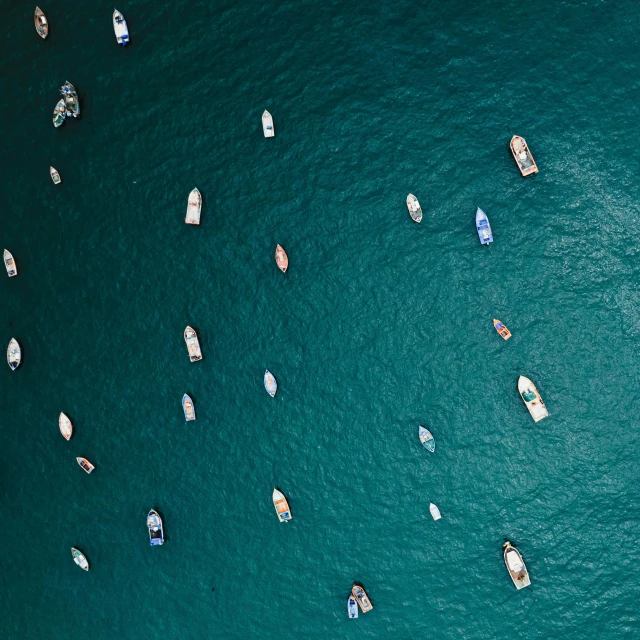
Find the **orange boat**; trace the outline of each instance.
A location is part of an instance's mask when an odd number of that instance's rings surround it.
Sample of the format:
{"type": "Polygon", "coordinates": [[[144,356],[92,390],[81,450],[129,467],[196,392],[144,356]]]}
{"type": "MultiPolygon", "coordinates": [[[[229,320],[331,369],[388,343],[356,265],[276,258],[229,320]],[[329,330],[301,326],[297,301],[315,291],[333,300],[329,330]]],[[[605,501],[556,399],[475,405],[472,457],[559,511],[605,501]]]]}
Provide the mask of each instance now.
{"type": "Polygon", "coordinates": [[[493,323],[494,327],[499,334],[504,340],[508,340],[512,335],[505,325],[499,320],[493,318],[493,323]]]}
{"type": "Polygon", "coordinates": [[[519,136],[513,136],[510,142],[510,148],[513,156],[523,177],[538,172],[538,168],[525,140],[525,139],[519,136]]]}
{"type": "Polygon", "coordinates": [[[284,249],[278,244],[276,248],[275,255],[275,260],[278,266],[283,273],[287,271],[288,267],[288,257],[284,249]]]}

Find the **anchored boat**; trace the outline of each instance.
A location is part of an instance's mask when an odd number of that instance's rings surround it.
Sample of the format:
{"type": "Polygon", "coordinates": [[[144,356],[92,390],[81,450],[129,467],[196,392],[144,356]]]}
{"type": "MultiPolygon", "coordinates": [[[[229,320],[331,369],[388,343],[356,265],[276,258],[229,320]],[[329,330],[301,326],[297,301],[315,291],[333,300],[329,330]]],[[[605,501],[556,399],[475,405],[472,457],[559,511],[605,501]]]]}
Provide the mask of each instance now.
{"type": "Polygon", "coordinates": [[[478,207],[476,214],[476,226],[479,238],[482,245],[487,245],[493,242],[493,238],[491,229],[488,218],[484,212],[478,207]]]}
{"type": "Polygon", "coordinates": [[[419,437],[420,441],[427,450],[431,452],[435,452],[435,440],[432,435],[431,432],[422,426],[419,426],[419,437]]]}
{"type": "Polygon", "coordinates": [[[35,28],[38,34],[41,38],[46,39],[48,35],[49,31],[49,27],[47,19],[44,13],[40,8],[36,6],[34,14],[34,20],[35,28]]]}
{"type": "Polygon", "coordinates": [[[14,370],[20,365],[21,361],[21,349],[17,341],[13,337],[9,343],[7,350],[7,361],[11,369],[14,370]]]}
{"type": "Polygon", "coordinates": [[[202,359],[202,355],[197,335],[194,329],[189,326],[187,326],[184,332],[184,338],[187,346],[190,359],[191,363],[202,359]]]}
{"type": "Polygon", "coordinates": [[[510,147],[512,154],[523,177],[538,172],[538,168],[524,138],[516,135],[511,138],[510,147]]]}
{"type": "Polygon", "coordinates": [[[355,597],[357,602],[364,613],[371,611],[373,607],[363,587],[359,586],[361,585],[354,584],[352,588],[352,595],[355,597]]]}
{"type": "Polygon", "coordinates": [[[348,614],[350,619],[358,618],[358,606],[356,598],[351,594],[348,599],[348,614]]]}
{"type": "Polygon", "coordinates": [[[504,340],[508,340],[512,335],[505,325],[499,320],[493,318],[493,325],[496,330],[499,334],[504,340]]]}
{"type": "Polygon", "coordinates": [[[127,24],[123,16],[119,11],[114,8],[113,19],[113,24],[115,35],[117,39],[117,42],[123,46],[126,46],[129,42],[129,36],[127,24]]]}
{"type": "Polygon", "coordinates": [[[434,504],[434,503],[430,503],[430,513],[435,522],[436,521],[442,518],[439,508],[434,504]]]}
{"type": "Polygon", "coordinates": [[[194,421],[196,418],[195,410],[193,402],[190,396],[185,393],[182,400],[182,406],[186,421],[194,421]]]}
{"type": "Polygon", "coordinates": [[[71,439],[73,431],[73,427],[71,422],[67,415],[61,412],[59,418],[59,427],[60,431],[64,438],[68,441],[71,439]]]}
{"type": "Polygon", "coordinates": [[[265,370],[264,379],[264,385],[266,390],[271,397],[275,397],[277,390],[278,385],[274,375],[268,370],[265,370]]]}
{"type": "Polygon", "coordinates": [[[76,564],[85,571],[89,571],[89,564],[85,555],[81,551],[76,548],[72,547],[71,550],[73,559],[76,564]]]}
{"type": "Polygon", "coordinates": [[[59,173],[54,167],[50,166],[50,175],[53,182],[56,185],[61,183],[61,178],[59,173]]]}
{"type": "Polygon", "coordinates": [[[288,503],[283,493],[278,490],[275,487],[272,494],[272,500],[280,522],[286,522],[292,519],[292,517],[288,503]]]}
{"type": "Polygon", "coordinates": [[[5,267],[7,271],[9,277],[13,277],[13,276],[17,275],[17,267],[14,259],[12,254],[5,248],[3,255],[5,267]]]}
{"type": "Polygon", "coordinates": [[[55,128],[60,127],[64,122],[66,117],[67,111],[65,107],[64,99],[60,99],[57,103],[53,113],[53,123],[55,128]]]}
{"type": "Polygon", "coordinates": [[[76,459],[80,467],[84,470],[89,474],[95,469],[95,466],[89,462],[86,458],[80,457],[76,457],[76,459]]]}
{"type": "Polygon", "coordinates": [[[198,225],[200,224],[201,209],[202,203],[202,198],[198,189],[194,188],[189,194],[187,211],[185,219],[185,223],[189,224],[198,225]]]}
{"type": "Polygon", "coordinates": [[[60,92],[63,96],[66,109],[66,117],[71,117],[78,118],[80,114],[80,107],[77,93],[73,85],[65,80],[65,84],[60,88],[60,92]]]}
{"type": "Polygon", "coordinates": [[[154,509],[149,511],[147,518],[147,525],[149,533],[150,542],[150,546],[158,546],[164,543],[163,523],[161,517],[154,509]]]}
{"type": "Polygon", "coordinates": [[[265,138],[274,137],[275,133],[272,115],[266,110],[262,113],[262,124],[265,138]]]}
{"type": "Polygon", "coordinates": [[[423,217],[423,213],[418,200],[413,194],[408,194],[406,201],[407,207],[411,217],[414,222],[420,223],[423,217]]]}
{"type": "Polygon", "coordinates": [[[275,255],[275,260],[278,266],[283,273],[287,271],[288,265],[288,257],[284,249],[278,244],[276,248],[275,255]]]}
{"type": "Polygon", "coordinates": [[[519,551],[507,540],[504,545],[504,562],[510,576],[516,588],[519,590],[530,585],[531,581],[523,559],[519,551]]]}
{"type": "Polygon", "coordinates": [[[528,410],[535,422],[538,422],[548,416],[548,412],[544,403],[537,389],[530,379],[523,376],[520,376],[518,380],[518,390],[528,410]]]}

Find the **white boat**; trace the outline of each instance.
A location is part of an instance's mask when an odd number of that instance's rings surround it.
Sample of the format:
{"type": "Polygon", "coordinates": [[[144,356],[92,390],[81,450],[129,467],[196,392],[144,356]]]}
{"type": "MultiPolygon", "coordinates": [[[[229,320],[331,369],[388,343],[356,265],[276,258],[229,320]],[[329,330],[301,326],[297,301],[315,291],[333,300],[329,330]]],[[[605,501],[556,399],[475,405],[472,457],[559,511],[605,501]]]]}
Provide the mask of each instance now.
{"type": "Polygon", "coordinates": [[[41,38],[46,39],[49,31],[49,27],[47,19],[45,15],[40,8],[36,6],[34,13],[34,23],[36,30],[38,34],[41,38]]]}
{"type": "Polygon", "coordinates": [[[127,24],[123,16],[119,11],[114,8],[113,19],[113,25],[116,38],[117,38],[117,42],[123,46],[127,45],[129,41],[129,36],[127,24]]]}
{"type": "Polygon", "coordinates": [[[420,441],[427,450],[431,452],[435,452],[435,440],[432,435],[430,431],[423,426],[419,425],[419,437],[420,441]]]}
{"type": "Polygon", "coordinates": [[[19,345],[15,338],[12,338],[9,343],[7,350],[7,361],[11,369],[14,370],[20,365],[21,359],[21,350],[19,345]]]}
{"type": "Polygon", "coordinates": [[[67,114],[67,110],[65,106],[65,99],[60,99],[56,104],[53,114],[53,123],[55,128],[60,127],[65,121],[67,114]]]}
{"type": "Polygon", "coordinates": [[[193,402],[190,396],[185,393],[182,400],[182,406],[186,421],[194,421],[196,418],[195,410],[193,402]]]}
{"type": "Polygon", "coordinates": [[[439,508],[433,503],[430,503],[430,508],[429,508],[432,518],[436,521],[442,518],[439,508]]]}
{"type": "Polygon", "coordinates": [[[505,565],[512,580],[516,588],[519,590],[530,585],[531,581],[522,556],[518,550],[507,540],[504,545],[504,553],[503,553],[505,565]]]}
{"type": "Polygon", "coordinates": [[[61,183],[61,178],[59,173],[54,167],[50,166],[50,175],[53,182],[56,185],[61,183]]]}
{"type": "Polygon", "coordinates": [[[92,473],[92,472],[95,468],[96,467],[85,458],[83,457],[76,457],[76,460],[80,467],[88,474],[92,473]]]}
{"type": "Polygon", "coordinates": [[[190,359],[191,363],[202,359],[202,355],[197,335],[194,329],[189,326],[187,326],[184,332],[184,338],[187,346],[190,359]]]}
{"type": "Polygon", "coordinates": [[[286,522],[292,519],[292,517],[288,503],[284,494],[275,488],[273,489],[272,496],[272,500],[280,522],[286,522]]]}
{"type": "Polygon", "coordinates": [[[423,213],[418,200],[413,194],[408,194],[406,201],[407,207],[411,217],[415,222],[420,223],[423,217],[423,213]]]}
{"type": "Polygon", "coordinates": [[[272,115],[266,110],[262,113],[262,124],[265,138],[274,137],[275,133],[272,115]]]}
{"type": "Polygon", "coordinates": [[[351,594],[348,599],[348,614],[350,619],[358,618],[358,611],[359,611],[357,602],[356,598],[351,594]]]}
{"type": "Polygon", "coordinates": [[[288,267],[288,257],[284,249],[278,244],[276,248],[275,255],[275,260],[278,266],[283,273],[287,271],[288,267]]]}
{"type": "Polygon", "coordinates": [[[61,412],[59,418],[59,427],[60,431],[64,438],[68,441],[71,439],[73,431],[73,427],[71,422],[67,415],[61,412]]]}
{"type": "Polygon", "coordinates": [[[14,259],[12,254],[6,249],[4,249],[4,253],[3,255],[4,259],[4,263],[9,277],[13,277],[13,276],[17,275],[17,267],[14,259]]]}
{"type": "Polygon", "coordinates": [[[147,523],[150,541],[150,546],[159,546],[164,544],[164,533],[162,520],[158,512],[152,509],[148,512],[147,523]]]}
{"type": "Polygon", "coordinates": [[[354,583],[352,587],[352,594],[356,599],[360,607],[364,613],[371,611],[373,607],[368,597],[368,595],[362,586],[354,583]]]}
{"type": "Polygon", "coordinates": [[[277,390],[278,385],[274,375],[268,370],[265,370],[264,379],[264,385],[266,390],[271,397],[275,397],[277,390]]]}
{"type": "Polygon", "coordinates": [[[536,423],[545,418],[549,415],[545,405],[537,389],[531,380],[521,375],[518,380],[518,390],[532,418],[533,418],[536,423]]]}
{"type": "Polygon", "coordinates": [[[187,211],[185,219],[185,223],[189,224],[198,225],[200,224],[200,220],[202,203],[202,198],[198,189],[194,188],[189,194],[187,211]]]}
{"type": "Polygon", "coordinates": [[[89,571],[89,564],[85,556],[82,552],[77,549],[72,547],[71,550],[73,559],[76,564],[85,571],[89,571]]]}

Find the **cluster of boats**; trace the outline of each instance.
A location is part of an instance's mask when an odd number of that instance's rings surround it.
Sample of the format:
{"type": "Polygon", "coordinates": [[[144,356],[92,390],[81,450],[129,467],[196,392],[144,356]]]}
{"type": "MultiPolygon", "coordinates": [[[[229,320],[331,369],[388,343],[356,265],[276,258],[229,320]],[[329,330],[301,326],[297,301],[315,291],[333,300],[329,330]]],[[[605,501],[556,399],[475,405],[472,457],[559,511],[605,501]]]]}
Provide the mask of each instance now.
{"type": "Polygon", "coordinates": [[[78,118],[80,115],[80,106],[78,96],[74,86],[67,81],[60,87],[60,92],[62,97],[57,103],[54,109],[53,116],[53,121],[54,127],[58,128],[65,122],[66,118],[78,118]]]}
{"type": "MultiPolygon", "coordinates": [[[[118,10],[114,9],[113,16],[113,26],[115,35],[118,43],[125,47],[129,42],[129,36],[127,24],[122,14],[118,10]]],[[[46,16],[42,10],[36,6],[34,13],[34,25],[38,34],[42,39],[46,39],[49,34],[49,24],[46,16]]]]}

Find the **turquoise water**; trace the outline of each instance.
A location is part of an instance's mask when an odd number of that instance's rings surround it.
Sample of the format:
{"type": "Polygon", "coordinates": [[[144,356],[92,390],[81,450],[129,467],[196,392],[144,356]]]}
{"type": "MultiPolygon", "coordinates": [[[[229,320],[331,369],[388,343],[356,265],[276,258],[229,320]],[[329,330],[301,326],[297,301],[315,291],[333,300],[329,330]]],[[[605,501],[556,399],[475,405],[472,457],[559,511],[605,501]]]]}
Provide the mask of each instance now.
{"type": "Polygon", "coordinates": [[[24,359],[16,373],[0,366],[1,636],[10,640],[71,638],[341,638],[627,638],[640,636],[636,566],[639,513],[637,395],[639,339],[637,130],[638,100],[637,2],[473,3],[443,3],[154,3],[134,1],[118,6],[130,25],[131,46],[118,48],[111,27],[112,5],[64,1],[42,6],[52,26],[48,41],[36,37],[31,6],[4,5],[1,244],[14,252],[20,275],[0,278],[2,343],[18,338],[24,359]],[[50,122],[59,86],[68,79],[81,93],[82,118],[55,130],[50,122]],[[531,588],[516,592],[501,561],[505,537],[520,548],[532,576],[531,588]],[[522,180],[506,147],[514,132],[527,138],[541,173],[522,180]],[[516,392],[521,373],[537,383],[550,417],[534,424],[516,392]],[[375,610],[349,621],[345,601],[354,579],[365,585],[375,610]],[[167,543],[150,549],[144,517],[151,507],[164,516],[167,543]],[[202,225],[184,225],[188,192],[196,185],[204,195],[202,225]],[[199,332],[204,360],[190,364],[181,334],[188,323],[199,332]],[[495,242],[481,248],[473,225],[478,205],[490,216],[495,242]],[[294,521],[279,525],[270,499],[275,485],[289,497],[294,521]],[[428,455],[417,439],[418,424],[427,425],[436,437],[436,453],[428,455]],[[411,222],[404,201],[412,191],[425,211],[421,225],[411,222]],[[185,391],[194,397],[198,420],[187,425],[179,403],[185,391]],[[265,107],[274,114],[276,138],[264,140],[259,119],[265,107]],[[275,400],[266,395],[261,378],[267,366],[280,381],[275,400]],[[76,430],[70,443],[59,436],[59,412],[70,415],[76,430]],[[273,259],[276,242],[288,250],[290,271],[280,274],[273,259]],[[86,574],[73,565],[70,546],[82,548],[92,565],[86,574]],[[514,335],[505,343],[490,325],[496,316],[514,335]],[[88,477],[73,458],[88,457],[97,469],[88,477]],[[64,183],[55,188],[48,176],[49,164],[59,169],[64,183]],[[443,511],[438,523],[428,515],[431,500],[443,511]]]}

